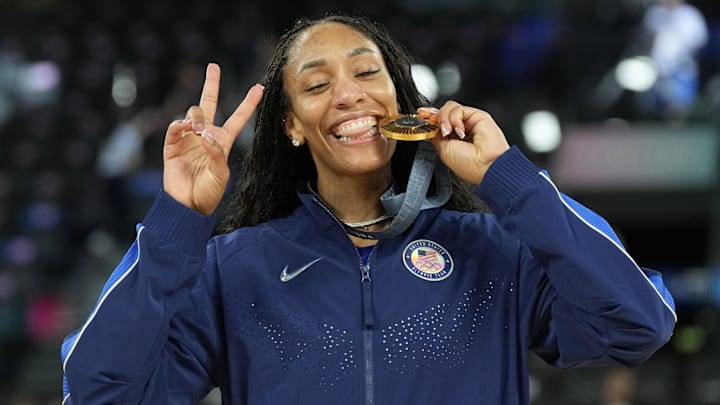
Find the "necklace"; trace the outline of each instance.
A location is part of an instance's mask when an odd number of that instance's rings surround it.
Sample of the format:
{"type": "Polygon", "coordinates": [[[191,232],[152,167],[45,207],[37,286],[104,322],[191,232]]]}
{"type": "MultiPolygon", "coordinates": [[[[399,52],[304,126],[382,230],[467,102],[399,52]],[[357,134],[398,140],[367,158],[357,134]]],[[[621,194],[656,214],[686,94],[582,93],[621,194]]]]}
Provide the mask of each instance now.
{"type": "Polygon", "coordinates": [[[347,226],[353,228],[364,228],[384,221],[392,217],[386,213],[376,218],[364,221],[358,222],[349,222],[341,221],[347,226]]]}

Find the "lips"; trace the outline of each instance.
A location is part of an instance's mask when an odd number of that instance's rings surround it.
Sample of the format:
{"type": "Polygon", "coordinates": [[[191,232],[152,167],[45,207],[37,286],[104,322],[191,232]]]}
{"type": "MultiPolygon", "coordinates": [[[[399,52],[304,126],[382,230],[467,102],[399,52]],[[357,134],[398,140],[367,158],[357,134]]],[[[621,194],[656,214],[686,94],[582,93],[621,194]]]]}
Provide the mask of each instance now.
{"type": "Polygon", "coordinates": [[[336,126],[332,132],[335,137],[341,142],[358,141],[375,137],[378,133],[377,124],[378,122],[376,117],[372,116],[364,116],[352,119],[343,122],[336,126]]]}

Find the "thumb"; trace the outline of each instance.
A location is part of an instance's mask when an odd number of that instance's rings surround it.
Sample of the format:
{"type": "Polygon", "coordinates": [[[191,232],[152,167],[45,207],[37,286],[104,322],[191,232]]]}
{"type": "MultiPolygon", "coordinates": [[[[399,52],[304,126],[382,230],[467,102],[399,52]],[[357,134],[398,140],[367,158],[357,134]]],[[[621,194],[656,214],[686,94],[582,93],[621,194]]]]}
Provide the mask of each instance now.
{"type": "Polygon", "coordinates": [[[431,137],[431,142],[435,148],[439,157],[447,167],[462,179],[472,184],[477,185],[482,181],[486,169],[479,165],[477,159],[476,148],[472,143],[459,139],[444,138],[440,136],[431,137]]]}
{"type": "Polygon", "coordinates": [[[214,136],[208,129],[204,129],[201,134],[202,145],[209,157],[212,162],[212,166],[214,167],[218,164],[225,165],[227,164],[227,156],[224,150],[221,145],[217,142],[214,136]]]}

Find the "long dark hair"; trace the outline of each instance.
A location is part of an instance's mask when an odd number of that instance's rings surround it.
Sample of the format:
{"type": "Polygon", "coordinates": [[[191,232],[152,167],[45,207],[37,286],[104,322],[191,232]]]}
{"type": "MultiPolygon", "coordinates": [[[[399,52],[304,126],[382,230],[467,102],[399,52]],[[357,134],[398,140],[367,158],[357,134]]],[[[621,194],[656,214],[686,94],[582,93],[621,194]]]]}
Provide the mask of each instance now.
{"type": "MultiPolygon", "coordinates": [[[[418,91],[411,75],[411,58],[406,48],[396,41],[382,25],[362,17],[343,15],[331,15],[318,19],[300,19],[280,38],[270,62],[263,83],[266,89],[258,106],[252,147],[245,156],[240,168],[238,181],[227,208],[227,214],[221,228],[222,233],[246,226],[253,226],[271,219],[286,216],[300,204],[296,191],[312,180],[316,180],[316,168],[307,147],[293,147],[283,130],[282,115],[291,107],[283,86],[284,68],[287,62],[288,53],[299,33],[315,25],[328,22],[334,22],[346,24],[371,39],[379,48],[396,89],[399,110],[406,113],[415,112],[418,107],[429,105],[429,101],[418,91]]],[[[398,142],[391,162],[394,181],[398,184],[406,185],[417,146],[416,142],[398,142]]],[[[485,209],[484,204],[474,196],[470,185],[453,175],[453,195],[445,207],[465,211],[476,211],[485,209]]]]}

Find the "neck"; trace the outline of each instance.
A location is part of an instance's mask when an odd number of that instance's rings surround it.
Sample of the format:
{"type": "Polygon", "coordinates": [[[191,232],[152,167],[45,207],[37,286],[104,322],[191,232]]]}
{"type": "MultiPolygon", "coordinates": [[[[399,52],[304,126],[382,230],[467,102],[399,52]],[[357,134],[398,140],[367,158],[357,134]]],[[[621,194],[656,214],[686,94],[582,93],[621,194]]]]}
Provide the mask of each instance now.
{"type": "Polygon", "coordinates": [[[392,183],[392,177],[388,169],[381,172],[373,172],[363,176],[325,177],[318,177],[318,193],[323,200],[342,222],[362,222],[379,217],[385,213],[379,198],[392,183]]]}

